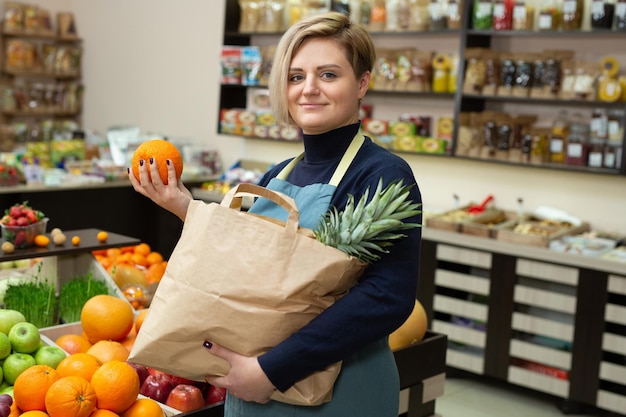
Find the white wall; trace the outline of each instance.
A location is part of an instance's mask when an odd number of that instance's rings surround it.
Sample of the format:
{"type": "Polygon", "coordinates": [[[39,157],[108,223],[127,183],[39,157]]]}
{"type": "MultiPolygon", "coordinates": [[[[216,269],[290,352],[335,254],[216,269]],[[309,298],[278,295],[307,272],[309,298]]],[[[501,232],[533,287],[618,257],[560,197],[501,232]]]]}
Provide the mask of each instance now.
{"type": "MultiPolygon", "coordinates": [[[[75,12],[79,34],[84,40],[85,51],[83,64],[85,95],[84,126],[104,133],[109,126],[122,123],[135,123],[145,131],[159,132],[178,137],[187,137],[210,148],[219,149],[225,166],[240,158],[274,162],[300,152],[300,145],[241,139],[216,134],[219,99],[219,56],[223,26],[224,4],[216,0],[46,0],[39,3],[52,10],[67,10],[75,12]]],[[[527,209],[531,210],[540,205],[554,206],[591,222],[597,229],[626,233],[626,178],[525,168],[434,157],[403,155],[412,166],[423,193],[425,208],[432,210],[451,208],[453,194],[458,194],[461,203],[479,200],[492,192],[501,208],[516,209],[518,198],[523,198],[527,209]]]]}

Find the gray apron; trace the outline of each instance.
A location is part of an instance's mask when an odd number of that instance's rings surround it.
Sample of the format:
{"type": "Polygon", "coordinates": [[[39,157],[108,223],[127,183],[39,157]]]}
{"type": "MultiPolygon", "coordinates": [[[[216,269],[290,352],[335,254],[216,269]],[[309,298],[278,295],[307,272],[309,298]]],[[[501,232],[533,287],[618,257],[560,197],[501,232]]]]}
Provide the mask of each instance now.
{"type": "MultiPolygon", "coordinates": [[[[245,401],[227,394],[224,417],[288,417],[311,416],[336,417],[397,417],[399,405],[399,379],[394,357],[389,348],[387,337],[364,348],[343,361],[342,368],[334,387],[331,401],[318,406],[296,406],[274,401],[264,404],[245,401]]],[[[319,223],[321,217],[327,212],[336,187],[346,171],[364,140],[359,132],[353,140],[328,184],[314,184],[300,188],[285,181],[288,174],[302,157],[296,158],[268,183],[267,188],[287,194],[294,199],[300,211],[300,225],[312,229],[319,223]]],[[[286,219],[286,211],[266,199],[258,199],[248,211],[283,220],[286,219]]]]}

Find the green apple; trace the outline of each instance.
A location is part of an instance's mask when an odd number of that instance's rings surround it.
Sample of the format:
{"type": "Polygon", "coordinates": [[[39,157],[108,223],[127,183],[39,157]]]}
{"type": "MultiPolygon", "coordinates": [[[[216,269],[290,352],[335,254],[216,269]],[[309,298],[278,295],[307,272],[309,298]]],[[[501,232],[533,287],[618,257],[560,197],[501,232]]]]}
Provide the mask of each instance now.
{"type": "Polygon", "coordinates": [[[11,269],[15,267],[14,261],[4,261],[0,262],[0,269],[6,270],[7,269],[11,269]]]}
{"type": "Polygon", "coordinates": [[[9,332],[8,337],[11,343],[12,349],[14,353],[27,353],[29,354],[34,352],[39,348],[41,339],[39,329],[33,323],[27,322],[22,322],[14,325],[9,332]]]}
{"type": "Polygon", "coordinates": [[[11,353],[12,347],[11,343],[7,335],[1,332],[0,333],[0,360],[4,359],[11,353]]]}
{"type": "Polygon", "coordinates": [[[20,312],[16,310],[8,309],[0,309],[0,332],[8,335],[10,330],[15,324],[27,321],[24,315],[20,312]]]}
{"type": "Polygon", "coordinates": [[[13,385],[18,376],[26,369],[30,368],[32,366],[36,365],[35,359],[32,355],[24,353],[11,353],[4,361],[2,367],[4,378],[9,384],[13,385]]]}
{"type": "Polygon", "coordinates": [[[9,385],[5,387],[0,389],[0,395],[3,394],[8,394],[12,397],[14,398],[14,387],[11,385],[9,385]]]}
{"type": "Polygon", "coordinates": [[[59,347],[55,346],[46,345],[46,346],[41,347],[35,352],[34,357],[37,364],[47,365],[55,369],[56,369],[58,365],[66,356],[66,352],[59,347]]]}
{"type": "Polygon", "coordinates": [[[31,264],[31,259],[19,259],[14,261],[14,264],[16,268],[26,268],[30,266],[31,264]]]}

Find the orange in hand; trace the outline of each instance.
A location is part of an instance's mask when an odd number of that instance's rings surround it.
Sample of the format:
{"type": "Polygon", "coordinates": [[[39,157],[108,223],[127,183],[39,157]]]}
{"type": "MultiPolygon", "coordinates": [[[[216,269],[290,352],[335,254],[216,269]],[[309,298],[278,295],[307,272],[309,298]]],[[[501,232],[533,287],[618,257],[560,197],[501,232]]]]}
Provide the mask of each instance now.
{"type": "MultiPolygon", "coordinates": [[[[157,166],[160,177],[164,184],[168,184],[168,167],[166,162],[169,158],[174,165],[177,180],[182,175],[183,167],[183,161],[182,156],[176,146],[167,140],[159,139],[153,139],[144,142],[137,147],[132,158],[131,167],[135,178],[139,179],[139,165],[141,160],[145,164],[149,164],[152,157],[157,166]]],[[[148,169],[149,178],[151,179],[150,169],[148,169]]]]}

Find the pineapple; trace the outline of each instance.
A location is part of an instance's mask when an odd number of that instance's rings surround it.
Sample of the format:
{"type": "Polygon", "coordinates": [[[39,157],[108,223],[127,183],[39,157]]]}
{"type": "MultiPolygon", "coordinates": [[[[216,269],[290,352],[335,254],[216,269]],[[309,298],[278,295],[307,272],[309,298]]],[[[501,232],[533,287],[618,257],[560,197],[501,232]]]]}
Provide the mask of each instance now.
{"type": "Polygon", "coordinates": [[[372,263],[381,257],[378,253],[388,253],[388,247],[392,245],[391,241],[406,237],[401,231],[422,226],[416,223],[404,223],[403,219],[414,216],[422,212],[418,209],[421,205],[407,200],[411,186],[404,186],[402,180],[391,182],[383,191],[381,178],[378,183],[376,191],[369,203],[367,201],[369,194],[369,187],[363,194],[356,205],[354,196],[349,194],[345,209],[341,213],[334,207],[326,213],[314,231],[315,238],[322,243],[336,248],[366,263],[372,263]]]}

